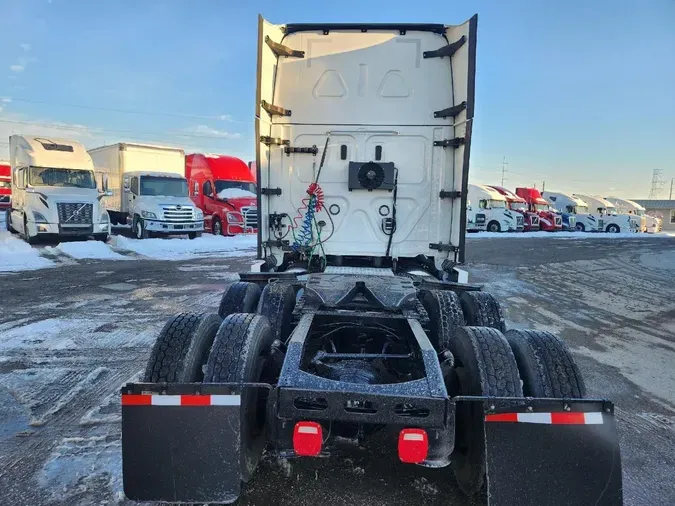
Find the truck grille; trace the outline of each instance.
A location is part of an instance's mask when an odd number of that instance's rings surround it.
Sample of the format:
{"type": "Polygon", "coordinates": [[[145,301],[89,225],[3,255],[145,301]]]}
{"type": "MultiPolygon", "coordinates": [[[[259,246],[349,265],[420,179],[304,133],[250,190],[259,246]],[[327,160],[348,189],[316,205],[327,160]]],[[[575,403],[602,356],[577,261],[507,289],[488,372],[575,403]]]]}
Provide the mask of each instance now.
{"type": "Polygon", "coordinates": [[[241,212],[244,217],[245,226],[248,228],[257,228],[257,222],[258,214],[257,207],[242,207],[241,212]]]}
{"type": "Polygon", "coordinates": [[[576,218],[571,216],[568,219],[569,227],[571,228],[575,228],[576,226],[576,218]]]}
{"type": "Polygon", "coordinates": [[[604,229],[604,221],[603,219],[599,219],[598,222],[598,230],[600,230],[600,231],[604,229]]]}
{"type": "Polygon", "coordinates": [[[63,225],[69,226],[78,225],[92,225],[92,219],[93,205],[84,203],[57,203],[57,207],[59,222],[63,225]]]}
{"type": "Polygon", "coordinates": [[[522,215],[518,215],[517,217],[516,215],[516,221],[517,227],[522,227],[524,224],[524,219],[522,215]]]}
{"type": "Polygon", "coordinates": [[[553,218],[556,226],[561,226],[562,224],[562,218],[557,216],[553,218]]]}
{"type": "Polygon", "coordinates": [[[539,225],[539,217],[535,216],[531,216],[531,224],[534,225],[539,225]]]}
{"type": "Polygon", "coordinates": [[[10,196],[8,195],[1,195],[0,198],[0,204],[5,203],[9,203],[10,201],[10,196]]]}
{"type": "Polygon", "coordinates": [[[164,220],[170,222],[178,222],[193,221],[193,215],[194,211],[192,206],[187,206],[174,205],[170,206],[163,206],[162,208],[164,215],[164,220]]]}

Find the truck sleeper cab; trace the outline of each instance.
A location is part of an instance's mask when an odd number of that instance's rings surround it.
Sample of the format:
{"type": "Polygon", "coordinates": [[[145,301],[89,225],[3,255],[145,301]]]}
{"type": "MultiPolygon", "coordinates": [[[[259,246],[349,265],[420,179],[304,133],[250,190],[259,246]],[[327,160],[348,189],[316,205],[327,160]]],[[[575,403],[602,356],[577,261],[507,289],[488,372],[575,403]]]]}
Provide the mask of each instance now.
{"type": "Polygon", "coordinates": [[[530,211],[538,214],[540,219],[540,229],[546,231],[561,231],[563,228],[563,219],[561,214],[557,211],[553,209],[536,188],[520,187],[516,189],[516,194],[525,200],[529,207],[530,211]]]}
{"type": "Polygon", "coordinates": [[[661,220],[646,214],[646,209],[637,203],[631,200],[614,197],[605,197],[605,199],[616,207],[617,212],[630,215],[634,228],[641,232],[655,233],[661,231],[661,220]]]}
{"type": "Polygon", "coordinates": [[[598,221],[600,231],[609,233],[636,232],[639,230],[637,221],[632,219],[630,215],[626,214],[619,214],[615,206],[610,202],[598,196],[574,193],[574,196],[579,198],[587,203],[591,213],[595,216],[598,221]]]}
{"type": "Polygon", "coordinates": [[[224,155],[198,154],[188,154],[185,161],[185,175],[188,180],[190,198],[205,215],[205,227],[215,235],[224,235],[229,236],[247,233],[257,233],[257,200],[255,179],[249,167],[240,159],[224,155]]]}
{"type": "Polygon", "coordinates": [[[529,211],[528,206],[526,201],[512,192],[505,188],[500,186],[488,185],[491,188],[497,191],[506,198],[508,209],[521,214],[523,217],[523,225],[522,230],[527,231],[540,231],[539,215],[536,213],[529,211]]]}
{"type": "Polygon", "coordinates": [[[506,199],[501,193],[486,185],[468,184],[468,198],[472,205],[467,208],[468,223],[472,223],[471,231],[478,231],[482,230],[492,232],[522,231],[524,226],[524,218],[522,214],[508,209],[506,199]]]}
{"type": "Polygon", "coordinates": [[[106,193],[105,187],[98,190],[92,160],[82,145],[74,141],[62,139],[14,135],[9,138],[12,174],[11,191],[11,207],[7,212],[7,230],[19,232],[28,243],[34,242],[38,237],[67,238],[91,236],[98,240],[106,241],[110,233],[110,219],[100,200],[106,193]]]}
{"type": "Polygon", "coordinates": [[[541,196],[549,202],[550,206],[554,208],[562,214],[564,222],[566,218],[569,224],[571,217],[574,217],[576,231],[587,232],[595,232],[600,231],[598,219],[592,214],[589,211],[587,203],[582,199],[566,193],[544,191],[541,196]]]}

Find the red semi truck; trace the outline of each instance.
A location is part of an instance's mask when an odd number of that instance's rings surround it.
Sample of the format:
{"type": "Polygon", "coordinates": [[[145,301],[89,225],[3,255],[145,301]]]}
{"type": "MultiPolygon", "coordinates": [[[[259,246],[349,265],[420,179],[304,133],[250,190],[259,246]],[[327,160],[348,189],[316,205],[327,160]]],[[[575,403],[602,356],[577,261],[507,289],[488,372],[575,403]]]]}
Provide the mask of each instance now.
{"type": "Polygon", "coordinates": [[[546,231],[562,231],[562,215],[552,210],[551,209],[548,202],[542,197],[540,192],[535,188],[527,188],[521,187],[516,189],[516,195],[520,197],[526,201],[530,212],[534,212],[539,215],[540,229],[546,231]]]}
{"type": "Polygon", "coordinates": [[[198,154],[190,154],[186,156],[185,175],[188,180],[190,198],[205,215],[205,228],[215,235],[233,235],[245,233],[257,233],[257,201],[255,181],[247,164],[238,158],[222,155],[198,154]]]}
{"type": "Polygon", "coordinates": [[[530,211],[526,200],[522,198],[505,188],[500,186],[489,185],[489,187],[497,191],[506,198],[508,208],[513,211],[522,214],[524,218],[524,231],[540,231],[540,221],[538,213],[530,211]]]}
{"type": "Polygon", "coordinates": [[[9,164],[4,163],[0,163],[0,211],[5,211],[11,207],[11,168],[9,164]]]}

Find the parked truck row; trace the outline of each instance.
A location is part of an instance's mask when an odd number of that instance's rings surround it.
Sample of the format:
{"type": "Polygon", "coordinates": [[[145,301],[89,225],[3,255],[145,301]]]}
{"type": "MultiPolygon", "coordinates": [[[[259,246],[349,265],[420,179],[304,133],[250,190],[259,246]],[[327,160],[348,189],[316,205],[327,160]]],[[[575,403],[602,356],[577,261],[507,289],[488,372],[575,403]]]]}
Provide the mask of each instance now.
{"type": "Polygon", "coordinates": [[[236,158],[218,155],[186,154],[179,148],[133,143],[118,143],[87,150],[79,143],[71,140],[14,135],[10,139],[11,164],[0,164],[0,208],[5,211],[7,231],[20,234],[29,244],[41,237],[64,239],[89,236],[106,242],[114,227],[130,227],[135,238],[144,239],[152,236],[187,235],[192,239],[201,235],[205,228],[215,234],[230,235],[257,232],[257,204],[255,179],[246,163],[236,158]]]}
{"type": "Polygon", "coordinates": [[[661,231],[661,219],[646,215],[645,208],[630,200],[613,197],[604,198],[599,196],[546,191],[540,192],[537,188],[519,187],[514,193],[501,186],[470,184],[468,190],[467,217],[467,230],[473,232],[481,231],[498,232],[545,231],[553,232],[564,230],[570,231],[620,233],[627,232],[642,232],[655,233],[661,231]]]}

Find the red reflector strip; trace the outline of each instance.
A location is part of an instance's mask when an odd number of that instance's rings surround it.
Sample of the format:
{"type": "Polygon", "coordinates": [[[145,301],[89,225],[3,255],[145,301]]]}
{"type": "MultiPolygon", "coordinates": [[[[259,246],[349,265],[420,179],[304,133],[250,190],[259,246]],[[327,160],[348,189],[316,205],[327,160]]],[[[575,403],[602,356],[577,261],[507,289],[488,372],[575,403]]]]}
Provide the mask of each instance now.
{"type": "Polygon", "coordinates": [[[569,412],[535,413],[529,412],[527,413],[507,413],[489,414],[485,416],[485,422],[530,423],[541,424],[570,425],[603,424],[602,412],[569,412]]]}
{"type": "Polygon", "coordinates": [[[122,406],[188,406],[239,406],[241,399],[239,395],[159,395],[137,394],[122,394],[122,406]]]}
{"type": "Polygon", "coordinates": [[[151,405],[151,397],[153,396],[147,395],[137,395],[123,394],[121,400],[123,405],[151,405]]]}

